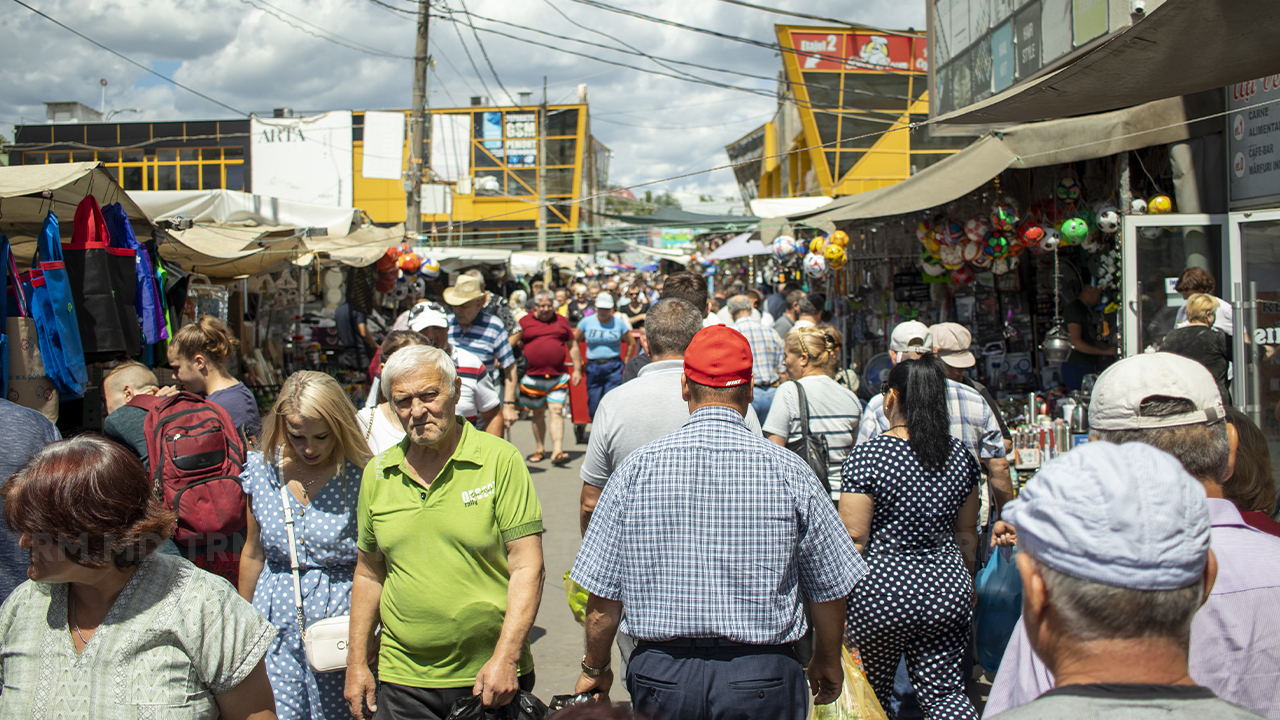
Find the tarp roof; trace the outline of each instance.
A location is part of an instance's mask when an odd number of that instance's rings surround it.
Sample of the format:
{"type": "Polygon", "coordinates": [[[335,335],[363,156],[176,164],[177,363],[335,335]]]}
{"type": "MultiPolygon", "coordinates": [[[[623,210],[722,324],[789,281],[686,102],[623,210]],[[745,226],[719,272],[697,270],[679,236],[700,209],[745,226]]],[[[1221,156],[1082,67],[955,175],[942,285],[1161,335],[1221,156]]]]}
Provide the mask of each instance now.
{"type": "Polygon", "coordinates": [[[646,215],[619,215],[600,213],[601,216],[636,225],[657,226],[665,226],[673,228],[719,226],[727,225],[744,227],[756,224],[760,218],[752,216],[730,215],[711,215],[695,213],[672,207],[659,207],[653,213],[646,215]]]}
{"type": "MultiPolygon", "coordinates": [[[[816,211],[789,216],[792,221],[803,220],[807,225],[891,216],[926,210],[957,200],[1009,169],[1027,169],[1102,157],[1139,148],[1181,141],[1204,134],[1214,121],[1189,122],[1221,110],[1220,94],[1200,94],[1192,97],[1163,99],[1136,107],[1096,115],[1020,125],[987,135],[963,150],[894,185],[843,198],[816,211]]],[[[764,242],[773,240],[781,221],[776,221],[761,229],[764,242]]]]}
{"type": "Polygon", "coordinates": [[[831,203],[834,198],[825,196],[809,196],[807,197],[773,198],[754,199],[749,202],[751,211],[758,217],[764,219],[786,216],[808,211],[815,210],[831,203]]]}
{"type": "Polygon", "coordinates": [[[706,257],[708,261],[726,260],[735,258],[769,254],[771,250],[766,247],[758,240],[751,240],[752,232],[745,232],[728,240],[706,257]]]}
{"type": "Polygon", "coordinates": [[[199,191],[135,191],[130,194],[149,216],[156,220],[180,217],[190,218],[198,224],[206,223],[227,224],[231,223],[300,228],[324,228],[328,235],[337,237],[346,236],[351,230],[354,221],[359,221],[358,211],[350,207],[344,208],[312,204],[222,189],[199,191]]]}
{"type": "Polygon", "coordinates": [[[1280,72],[1280,55],[1274,49],[1276,28],[1280,26],[1280,4],[1271,0],[1167,0],[1144,18],[1072,63],[1026,85],[1015,87],[988,99],[937,118],[942,123],[979,124],[1018,122],[1086,115],[1214,89],[1280,72]]]}

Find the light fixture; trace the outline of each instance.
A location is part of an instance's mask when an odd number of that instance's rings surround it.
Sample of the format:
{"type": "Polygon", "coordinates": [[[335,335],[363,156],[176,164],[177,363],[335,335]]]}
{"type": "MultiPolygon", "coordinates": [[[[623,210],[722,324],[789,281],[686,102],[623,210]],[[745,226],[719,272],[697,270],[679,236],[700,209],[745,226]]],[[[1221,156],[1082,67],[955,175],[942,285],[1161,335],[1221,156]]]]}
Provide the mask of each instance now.
{"type": "Polygon", "coordinates": [[[1061,287],[1060,280],[1059,251],[1054,249],[1054,300],[1055,310],[1053,323],[1040,347],[1044,354],[1046,360],[1050,362],[1065,362],[1073,349],[1069,335],[1065,329],[1059,308],[1061,287]]]}

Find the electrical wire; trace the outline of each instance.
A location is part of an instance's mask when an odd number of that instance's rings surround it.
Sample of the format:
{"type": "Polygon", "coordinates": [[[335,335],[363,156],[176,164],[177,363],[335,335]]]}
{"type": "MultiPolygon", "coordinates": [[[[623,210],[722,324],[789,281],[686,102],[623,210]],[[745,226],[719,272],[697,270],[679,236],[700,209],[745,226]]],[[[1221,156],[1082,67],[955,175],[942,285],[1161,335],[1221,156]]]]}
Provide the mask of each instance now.
{"type": "Polygon", "coordinates": [[[801,13],[763,6],[740,0],[718,0],[721,2],[780,15],[825,22],[874,32],[876,29],[832,18],[801,13]]]}
{"type": "Polygon", "coordinates": [[[381,0],[368,0],[373,4],[388,10],[416,17],[419,12],[402,8],[390,4],[381,0]]]}
{"type": "Polygon", "coordinates": [[[497,84],[507,97],[510,103],[515,106],[520,107],[510,92],[506,89],[499,76],[475,27],[471,20],[471,15],[466,6],[465,0],[459,0],[464,12],[468,19],[468,24],[484,59],[490,70],[497,84]]]}
{"type": "Polygon", "coordinates": [[[288,12],[263,0],[239,0],[244,4],[249,5],[304,33],[339,46],[377,57],[412,60],[412,57],[392,54],[382,52],[343,37],[288,12]],[[318,30],[321,34],[312,31],[291,21],[283,16],[287,16],[318,30]]]}
{"type": "Polygon", "coordinates": [[[721,123],[706,125],[684,126],[655,126],[629,123],[597,117],[595,120],[600,122],[634,128],[656,130],[694,130],[719,128],[749,122],[759,123],[764,122],[773,117],[773,112],[761,118],[745,118],[721,123]]]}
{"type": "Polygon", "coordinates": [[[459,28],[459,23],[446,16],[435,16],[440,19],[452,21],[455,32],[467,58],[481,84],[486,96],[491,98],[494,97],[472,55],[467,47],[463,37],[459,28]]]}
{"type": "Polygon", "coordinates": [[[68,26],[43,12],[20,0],[12,0],[17,4],[88,42],[149,73],[156,76],[177,87],[230,111],[242,116],[248,116],[249,114],[162,74],[135,60],[68,26]]]}

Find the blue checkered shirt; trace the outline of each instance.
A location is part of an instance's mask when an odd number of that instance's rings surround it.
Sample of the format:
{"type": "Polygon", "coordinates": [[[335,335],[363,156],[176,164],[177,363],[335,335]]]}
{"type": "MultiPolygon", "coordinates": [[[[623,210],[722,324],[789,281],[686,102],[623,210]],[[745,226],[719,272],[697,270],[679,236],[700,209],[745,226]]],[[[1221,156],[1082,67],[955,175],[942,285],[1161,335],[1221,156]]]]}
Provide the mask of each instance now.
{"type": "Polygon", "coordinates": [[[781,340],[771,326],[767,327],[747,316],[734,323],[733,328],[745,336],[752,350],[754,381],[756,385],[771,385],[780,379],[779,371],[782,367],[784,348],[781,340]]]}
{"type": "MultiPolygon", "coordinates": [[[[999,424],[982,395],[975,389],[948,379],[946,393],[950,416],[951,435],[962,442],[977,457],[983,459],[1006,457],[1006,450],[999,424]]],[[[863,413],[855,445],[859,445],[887,431],[891,427],[883,409],[883,395],[876,395],[868,403],[863,413]]]]}
{"type": "Polygon", "coordinates": [[[570,576],[594,595],[622,602],[626,614],[621,631],[640,640],[660,641],[678,638],[717,637],[748,644],[771,645],[795,642],[806,630],[800,591],[813,603],[842,599],[868,570],[817,479],[798,456],[748,430],[741,415],[729,408],[713,406],[697,409],[681,429],[632,452],[605,485],[570,576]]]}
{"type": "Polygon", "coordinates": [[[503,322],[493,314],[481,311],[464,333],[455,316],[450,316],[449,335],[450,343],[455,347],[460,347],[474,354],[483,361],[487,369],[494,369],[496,360],[497,368],[505,368],[515,363],[509,335],[503,322]]]}

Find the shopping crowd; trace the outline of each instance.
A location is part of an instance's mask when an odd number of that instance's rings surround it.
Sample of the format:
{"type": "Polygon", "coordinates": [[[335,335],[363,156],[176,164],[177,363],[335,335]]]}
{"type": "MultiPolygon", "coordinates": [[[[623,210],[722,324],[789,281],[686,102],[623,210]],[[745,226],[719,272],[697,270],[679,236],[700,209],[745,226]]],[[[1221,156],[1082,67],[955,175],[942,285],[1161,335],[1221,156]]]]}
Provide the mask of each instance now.
{"type": "Polygon", "coordinates": [[[1100,373],[1088,409],[1091,441],[1045,464],[1016,496],[1009,463],[1011,433],[990,392],[966,373],[976,362],[968,329],[955,323],[902,322],[888,339],[891,364],[881,388],[859,388],[826,298],[791,284],[710,294],[705,278],[683,271],[653,278],[637,273],[554,286],[498,287],[481,272],[459,273],[438,297],[420,298],[378,337],[348,307],[339,325],[375,378],[361,410],[330,374],[302,370],[287,378],[265,417],[231,369],[237,341],[222,323],[208,316],[178,331],[168,349],[176,384],[165,387],[146,365],[125,361],[103,377],[104,431],[63,439],[41,414],[0,399],[0,497],[7,529],[0,540],[0,717],[444,718],[471,701],[491,708],[525,701],[536,686],[530,636],[544,587],[543,514],[528,466],[570,462],[565,435],[575,390],[585,385],[585,422],[572,423],[581,442],[580,549],[569,577],[587,591],[580,677],[571,692],[607,702],[614,687],[613,645],[620,647],[630,711],[576,704],[556,717],[643,717],[655,720],[809,717],[811,705],[835,702],[845,686],[844,649],[855,650],[876,699],[890,717],[973,719],[975,573],[998,547],[1014,548],[1023,606],[985,704],[984,718],[1280,718],[1280,528],[1267,439],[1229,400],[1218,364],[1213,290],[1188,286],[1186,329],[1162,351],[1120,360],[1100,373]],[[184,433],[198,443],[219,432],[219,462],[235,462],[236,472],[169,489],[170,476],[195,467],[177,450],[184,433]],[[503,438],[521,418],[530,420],[536,447],[526,457],[503,438]],[[202,420],[171,434],[156,431],[176,407],[202,420]],[[222,536],[198,514],[217,512],[244,518],[222,536]]]}

